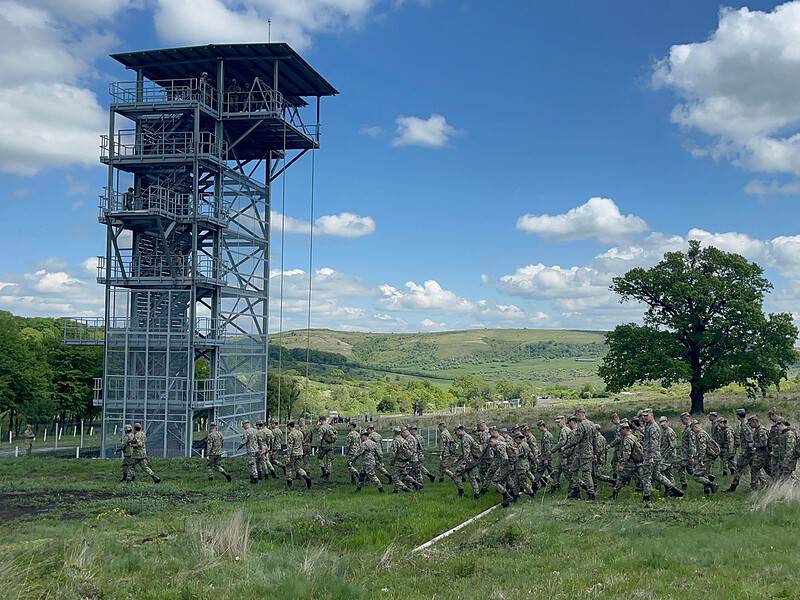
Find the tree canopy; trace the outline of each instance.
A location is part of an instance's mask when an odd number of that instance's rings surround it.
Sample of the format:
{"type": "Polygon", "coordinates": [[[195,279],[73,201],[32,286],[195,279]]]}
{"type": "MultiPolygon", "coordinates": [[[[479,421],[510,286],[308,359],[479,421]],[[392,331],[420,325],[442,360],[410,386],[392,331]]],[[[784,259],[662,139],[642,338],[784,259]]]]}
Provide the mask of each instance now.
{"type": "Polygon", "coordinates": [[[670,252],[651,269],[637,268],[614,280],[611,289],[619,294],[622,302],[637,301],[647,305],[642,325],[631,323],[620,325],[607,335],[609,350],[598,371],[612,392],[643,382],[658,381],[667,386],[680,382],[690,383],[691,413],[703,412],[705,394],[731,383],[742,384],[752,396],[782,382],[797,359],[794,347],[798,332],[788,313],[765,314],[763,308],[764,295],[772,289],[771,283],[764,277],[762,268],[737,254],[725,252],[692,240],[687,252],[670,252]]]}

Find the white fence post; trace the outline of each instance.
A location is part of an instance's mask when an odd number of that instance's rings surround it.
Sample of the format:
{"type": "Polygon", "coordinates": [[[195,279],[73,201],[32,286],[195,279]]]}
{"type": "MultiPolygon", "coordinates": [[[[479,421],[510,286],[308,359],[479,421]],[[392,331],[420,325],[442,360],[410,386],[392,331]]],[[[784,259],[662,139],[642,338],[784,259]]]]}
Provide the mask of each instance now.
{"type": "Polygon", "coordinates": [[[77,425],[75,425],[73,429],[73,438],[77,436],[77,425]]]}
{"type": "Polygon", "coordinates": [[[85,420],[81,419],[80,426],[80,442],[79,447],[82,447],[84,442],[84,421],[85,420]]]}
{"type": "Polygon", "coordinates": [[[116,426],[115,424],[114,429],[113,435],[116,436],[117,434],[117,424],[116,426]]]}
{"type": "Polygon", "coordinates": [[[9,442],[7,443],[11,444],[12,442],[12,432],[10,429],[9,432],[8,438],[9,442]]]}
{"type": "Polygon", "coordinates": [[[78,447],[76,447],[76,452],[75,459],[80,458],[80,446],[78,447]]]}
{"type": "Polygon", "coordinates": [[[43,439],[43,443],[45,443],[47,438],[47,430],[45,427],[43,439]]]}
{"type": "Polygon", "coordinates": [[[89,435],[92,436],[93,436],[94,432],[94,426],[91,426],[90,429],[89,435]]]}
{"type": "Polygon", "coordinates": [[[15,457],[18,457],[19,455],[19,447],[17,446],[15,446],[15,457]]]}

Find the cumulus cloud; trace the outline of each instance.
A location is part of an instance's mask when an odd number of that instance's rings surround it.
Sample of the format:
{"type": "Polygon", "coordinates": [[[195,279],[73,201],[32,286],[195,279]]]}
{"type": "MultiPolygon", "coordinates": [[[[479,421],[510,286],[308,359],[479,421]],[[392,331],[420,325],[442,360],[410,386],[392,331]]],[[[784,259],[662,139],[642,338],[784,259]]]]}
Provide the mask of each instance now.
{"type": "Polygon", "coordinates": [[[379,287],[382,294],[379,304],[388,310],[437,310],[462,311],[470,311],[474,309],[473,303],[444,288],[435,280],[426,280],[420,285],[412,281],[405,282],[405,290],[386,284],[379,287]]]}
{"type": "Polygon", "coordinates": [[[535,234],[547,239],[567,240],[584,239],[598,239],[602,241],[611,241],[643,232],[648,229],[647,223],[641,218],[633,214],[623,215],[614,201],[608,198],[592,197],[585,203],[562,214],[554,215],[543,214],[539,215],[525,214],[518,219],[517,228],[523,232],[535,234]]]}
{"type": "Polygon", "coordinates": [[[605,293],[611,281],[611,275],[588,266],[564,268],[557,265],[549,266],[539,263],[520,267],[513,273],[501,276],[498,285],[499,290],[512,295],[530,298],[551,298],[580,297],[591,296],[605,293]]]}
{"type": "MultiPolygon", "coordinates": [[[[320,235],[336,237],[361,237],[374,233],[376,226],[374,219],[369,216],[361,216],[347,212],[344,212],[332,215],[323,215],[315,220],[314,229],[315,235],[320,235]]],[[[271,217],[271,225],[274,233],[280,233],[282,226],[287,234],[309,234],[312,226],[306,221],[289,216],[285,216],[278,212],[272,210],[271,217]]]]}
{"type": "MultiPolygon", "coordinates": [[[[102,286],[98,285],[92,275],[96,274],[93,267],[91,271],[84,265],[74,266],[59,260],[49,259],[33,270],[22,274],[6,274],[0,282],[0,309],[27,316],[99,316],[103,314],[104,295],[102,286]]],[[[93,259],[93,266],[97,259],[93,259]]]]}
{"type": "Polygon", "coordinates": [[[759,196],[776,195],[783,195],[787,196],[800,195],[800,181],[793,181],[781,183],[775,180],[765,181],[759,179],[755,179],[748,182],[745,186],[744,191],[746,194],[759,196]]]}
{"type": "Polygon", "coordinates": [[[434,331],[443,331],[447,329],[446,323],[442,322],[437,322],[427,318],[420,322],[420,324],[425,330],[434,331]]]}
{"type": "Polygon", "coordinates": [[[108,49],[113,41],[103,23],[129,4],[123,1],[80,0],[77,4],[43,0],[6,0],[0,4],[0,72],[4,73],[0,87],[0,171],[31,176],[47,166],[96,165],[98,161],[98,136],[105,129],[106,117],[95,95],[84,82],[95,75],[94,60],[108,49]]]}
{"type": "Polygon", "coordinates": [[[800,62],[800,43],[796,34],[800,26],[800,2],[786,2],[769,12],[747,9],[720,9],[718,28],[704,41],[672,46],[668,55],[656,63],[652,78],[654,86],[672,89],[681,97],[681,102],[674,107],[671,114],[672,121],[689,131],[694,130],[710,136],[711,142],[704,153],[717,157],[727,157],[737,164],[753,170],[800,173],[800,136],[796,130],[800,121],[800,89],[795,83],[800,62]]]}
{"type": "Polygon", "coordinates": [[[385,132],[383,128],[379,126],[370,126],[368,127],[364,127],[360,129],[360,133],[361,133],[370,137],[377,137],[381,136],[385,132]]]}
{"type": "Polygon", "coordinates": [[[392,142],[394,147],[409,146],[416,146],[432,148],[441,148],[447,145],[450,139],[461,131],[449,124],[443,115],[434,113],[426,119],[415,116],[397,116],[396,121],[396,135],[392,142]]]}
{"type": "Polygon", "coordinates": [[[156,30],[163,40],[183,44],[197,44],[227,42],[267,42],[267,19],[271,19],[271,36],[273,41],[288,41],[296,50],[303,50],[311,46],[313,34],[339,31],[349,28],[359,28],[377,5],[375,0],[262,0],[157,0],[155,15],[156,30]]]}

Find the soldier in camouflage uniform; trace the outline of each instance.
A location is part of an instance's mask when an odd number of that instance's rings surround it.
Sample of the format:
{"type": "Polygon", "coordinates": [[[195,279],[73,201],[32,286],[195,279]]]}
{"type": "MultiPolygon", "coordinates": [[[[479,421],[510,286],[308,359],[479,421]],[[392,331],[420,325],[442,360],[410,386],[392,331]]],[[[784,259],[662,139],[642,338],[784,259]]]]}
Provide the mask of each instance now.
{"type": "Polygon", "coordinates": [[[797,433],[787,420],[781,419],[778,424],[781,434],[781,438],[779,442],[780,453],[779,457],[780,479],[795,479],[794,475],[800,450],[798,443],[797,433]]]}
{"type": "Polygon", "coordinates": [[[535,455],[532,451],[525,435],[524,431],[520,430],[514,437],[516,448],[517,446],[517,459],[514,465],[515,486],[517,490],[532,497],[536,494],[531,484],[534,481],[532,477],[530,464],[535,455]]]}
{"type": "Polygon", "coordinates": [[[306,423],[305,419],[301,417],[297,422],[297,429],[303,434],[303,442],[302,446],[303,450],[303,458],[302,460],[303,470],[307,472],[309,471],[310,458],[312,454],[313,438],[313,431],[306,423]]]}
{"type": "Polygon", "coordinates": [[[305,437],[302,431],[296,426],[294,422],[287,423],[287,456],[288,460],[286,474],[286,478],[287,488],[291,488],[294,479],[304,478],[308,489],[312,487],[312,480],[304,468],[304,462],[305,452],[303,447],[305,442],[305,437]]]}
{"type": "Polygon", "coordinates": [[[209,426],[209,433],[206,440],[207,466],[208,472],[208,481],[214,480],[214,472],[218,472],[224,476],[229,483],[231,481],[231,477],[224,469],[221,464],[223,452],[223,445],[224,439],[222,433],[218,431],[216,423],[212,422],[209,426]]]}
{"type": "Polygon", "coordinates": [[[134,423],[134,436],[132,441],[133,449],[131,457],[131,471],[138,467],[150,476],[154,483],[160,483],[160,479],[152,470],[149,465],[147,460],[146,443],[146,436],[143,430],[141,423],[134,423]]]}
{"type": "Polygon", "coordinates": [[[751,491],[767,486],[768,478],[764,470],[769,461],[769,452],[768,448],[769,438],[769,433],[767,429],[761,425],[757,416],[748,416],[748,423],[752,430],[753,444],[753,458],[750,466],[751,476],[751,491]]]}
{"type": "Polygon", "coordinates": [[[666,477],[663,472],[669,465],[662,460],[661,446],[662,429],[656,424],[652,409],[648,408],[642,411],[642,418],[644,423],[643,432],[643,461],[641,470],[642,476],[643,502],[650,502],[652,495],[652,485],[654,480],[663,485],[667,496],[683,497],[684,493],[675,486],[672,480],[666,477]]]}
{"type": "Polygon", "coordinates": [[[356,430],[356,424],[352,421],[347,424],[348,433],[345,440],[347,464],[347,469],[350,474],[351,479],[351,483],[358,483],[359,479],[359,473],[354,464],[357,457],[360,456],[361,444],[361,435],[356,430]]]}
{"type": "Polygon", "coordinates": [[[672,480],[673,471],[679,473],[681,468],[681,460],[678,454],[677,447],[677,435],[670,425],[669,418],[662,415],[659,419],[659,424],[662,429],[661,444],[662,473],[668,478],[672,480]]]}
{"type": "Polygon", "coordinates": [[[482,453],[478,468],[478,477],[481,482],[484,493],[488,484],[486,474],[491,463],[492,455],[489,441],[491,434],[485,421],[479,421],[475,428],[476,439],[480,445],[482,453]]]}
{"type": "Polygon", "coordinates": [[[643,458],[643,452],[642,447],[635,435],[633,434],[630,423],[626,419],[619,422],[621,439],[619,455],[619,459],[617,463],[617,469],[618,473],[612,495],[612,499],[616,500],[620,491],[633,477],[638,475],[641,469],[643,458]]]}
{"type": "Polygon", "coordinates": [[[533,489],[543,488],[546,486],[552,472],[550,457],[554,443],[553,437],[547,428],[546,423],[542,420],[537,422],[537,427],[541,433],[540,453],[537,462],[533,489]]]}
{"type": "Polygon", "coordinates": [[[409,429],[409,433],[414,439],[412,443],[416,446],[415,456],[412,460],[412,463],[414,478],[421,481],[423,476],[427,477],[432,483],[437,479],[426,467],[424,463],[425,457],[423,437],[418,432],[418,428],[416,425],[412,425],[409,429]]]}
{"type": "Polygon", "coordinates": [[[622,437],[620,424],[621,420],[617,413],[613,413],[610,421],[612,425],[614,433],[614,437],[610,443],[609,441],[608,448],[612,450],[611,465],[611,480],[616,481],[618,471],[617,467],[619,460],[619,455],[621,451],[622,437]]]}
{"type": "Polygon", "coordinates": [[[683,412],[680,417],[684,427],[681,436],[681,462],[678,470],[680,485],[682,490],[686,490],[688,483],[688,476],[692,471],[692,467],[689,461],[695,452],[694,443],[695,445],[695,437],[691,427],[692,416],[687,412],[683,412]]]}
{"type": "Polygon", "coordinates": [[[458,463],[457,448],[458,444],[452,435],[449,431],[445,422],[438,422],[439,440],[439,482],[443,482],[446,475],[455,481],[454,471],[457,467],[458,463]]]}
{"type": "Polygon", "coordinates": [[[465,476],[469,481],[473,491],[473,496],[476,500],[480,496],[481,486],[476,473],[483,455],[481,445],[468,433],[463,425],[458,425],[456,429],[456,437],[458,438],[461,450],[461,460],[454,474],[454,481],[457,487],[459,498],[464,495],[462,480],[465,476]]]}
{"type": "Polygon", "coordinates": [[[336,441],[336,430],[328,422],[328,418],[324,416],[320,416],[318,422],[318,457],[322,479],[330,479],[334,456],[334,448],[336,441]]]}
{"type": "Polygon", "coordinates": [[[285,438],[283,433],[279,426],[277,419],[272,419],[270,430],[272,434],[272,445],[270,451],[270,461],[274,468],[275,467],[281,468],[285,477],[286,471],[286,465],[284,461],[279,458],[279,453],[285,449],[285,438]]]}
{"type": "Polygon", "coordinates": [[[242,421],[242,428],[241,443],[237,449],[237,452],[244,447],[247,458],[247,468],[250,478],[251,484],[257,484],[259,480],[257,464],[259,456],[259,443],[257,433],[252,428],[249,420],[242,421]]]}
{"type": "Polygon", "coordinates": [[[596,438],[597,460],[593,463],[592,474],[595,483],[602,481],[614,485],[614,478],[604,473],[604,469],[607,462],[608,447],[608,443],[602,432],[599,424],[595,424],[596,438]]]}
{"type": "Polygon", "coordinates": [[[781,415],[777,408],[773,407],[768,412],[768,417],[771,423],[768,435],[768,463],[765,467],[765,471],[769,476],[778,477],[780,473],[780,461],[778,457],[778,451],[777,446],[781,437],[781,434],[777,427],[778,423],[783,420],[781,415]]]}
{"type": "Polygon", "coordinates": [[[355,491],[361,491],[365,480],[371,481],[377,488],[379,493],[383,493],[384,489],[382,484],[376,473],[376,465],[382,454],[375,442],[369,438],[369,431],[363,431],[360,435],[360,443],[359,448],[353,460],[355,461],[361,458],[363,475],[359,480],[355,491]]]}
{"type": "MultiPolygon", "coordinates": [[[[710,436],[721,448],[720,425],[720,419],[719,415],[715,410],[707,414],[709,425],[709,430],[710,436]]],[[[713,459],[709,466],[709,472],[713,472],[713,459]]],[[[724,464],[723,469],[724,471],[724,464]]]]}
{"type": "MultiPolygon", "coordinates": [[[[572,416],[568,422],[564,416],[557,416],[554,421],[559,429],[559,436],[558,441],[555,446],[551,449],[551,454],[558,454],[558,458],[554,467],[551,479],[551,491],[555,492],[559,490],[561,486],[561,476],[564,472],[569,485],[569,465],[572,450],[562,451],[573,434],[573,424],[578,422],[572,416]]],[[[548,455],[548,461],[551,456],[548,455]]]]}
{"type": "Polygon", "coordinates": [[[507,445],[500,435],[490,438],[489,443],[493,450],[493,455],[492,464],[490,469],[491,475],[491,482],[502,497],[501,503],[503,507],[508,507],[514,498],[506,487],[507,481],[512,471],[512,466],[509,459],[507,445]]]}
{"type": "Polygon", "coordinates": [[[574,448],[571,459],[570,468],[570,478],[571,488],[568,494],[568,499],[581,499],[580,488],[585,490],[590,501],[596,500],[596,496],[592,472],[593,462],[597,460],[596,434],[595,424],[586,417],[585,409],[579,408],[574,411],[577,422],[573,438],[565,445],[563,449],[574,448]]]}
{"type": "Polygon", "coordinates": [[[393,493],[406,492],[410,492],[412,488],[419,491],[423,487],[421,483],[413,478],[410,471],[410,463],[413,453],[412,449],[406,440],[409,435],[406,429],[394,428],[394,437],[390,446],[390,454],[392,462],[392,479],[394,486],[393,493]]]}
{"type": "Polygon", "coordinates": [[[132,457],[134,448],[133,445],[134,438],[133,429],[130,424],[126,424],[119,444],[116,450],[122,452],[122,477],[121,482],[131,482],[135,477],[132,471],[132,467],[133,461],[132,457]]]}
{"type": "Polygon", "coordinates": [[[718,432],[718,443],[720,447],[720,458],[722,465],[722,472],[723,476],[729,474],[733,475],[736,471],[735,462],[735,449],[736,451],[735,437],[733,431],[729,428],[727,418],[721,416],[718,420],[719,425],[718,432]]]}
{"type": "Polygon", "coordinates": [[[374,426],[371,422],[367,428],[369,434],[369,438],[375,443],[380,451],[379,459],[376,465],[376,471],[387,478],[388,483],[392,483],[392,478],[390,473],[386,468],[383,461],[383,440],[381,435],[376,431],[374,426]]]}
{"type": "Polygon", "coordinates": [[[741,478],[750,468],[753,458],[754,453],[753,436],[753,431],[747,422],[746,411],[742,408],[736,410],[736,415],[739,420],[738,434],[740,453],[736,463],[736,469],[734,477],[728,489],[724,490],[727,493],[733,493],[737,488],[741,478]]]}
{"type": "Polygon", "coordinates": [[[23,434],[25,441],[26,456],[32,456],[32,451],[33,442],[35,439],[35,435],[31,425],[27,424],[26,428],[23,434]]]}
{"type": "Polygon", "coordinates": [[[692,476],[695,481],[703,485],[704,489],[704,494],[708,496],[716,492],[719,487],[709,478],[711,462],[715,456],[709,452],[709,447],[712,441],[711,437],[702,427],[701,423],[697,420],[692,420],[690,426],[694,436],[693,453],[689,461],[692,468],[692,476]]]}
{"type": "Polygon", "coordinates": [[[256,436],[258,449],[256,463],[257,475],[258,479],[267,479],[270,475],[274,478],[277,478],[274,468],[269,460],[269,453],[273,436],[271,431],[264,422],[260,421],[256,423],[256,436]]]}

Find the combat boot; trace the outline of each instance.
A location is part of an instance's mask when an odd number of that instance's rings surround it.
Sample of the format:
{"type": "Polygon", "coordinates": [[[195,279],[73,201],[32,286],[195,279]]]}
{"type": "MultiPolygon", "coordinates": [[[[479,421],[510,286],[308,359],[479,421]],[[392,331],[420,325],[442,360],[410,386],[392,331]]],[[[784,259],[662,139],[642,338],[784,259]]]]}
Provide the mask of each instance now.
{"type": "Polygon", "coordinates": [[[309,490],[312,486],[312,481],[310,477],[306,475],[304,479],[307,487],[309,490]]]}
{"type": "Polygon", "coordinates": [[[464,497],[464,490],[460,488],[459,487],[457,494],[458,492],[458,497],[464,497]]]}
{"type": "Polygon", "coordinates": [[[263,480],[264,478],[264,474],[261,472],[259,472],[257,476],[258,480],[263,480]]]}
{"type": "Polygon", "coordinates": [[[387,482],[390,484],[394,483],[391,475],[388,475],[387,478],[387,482]]]}
{"type": "Polygon", "coordinates": [[[677,498],[681,498],[685,496],[685,493],[681,490],[677,488],[671,488],[670,492],[672,496],[677,498]]]}
{"type": "Polygon", "coordinates": [[[417,492],[421,491],[424,489],[423,485],[418,483],[414,483],[414,487],[417,492]]]}
{"type": "Polygon", "coordinates": [[[214,478],[213,475],[208,475],[208,479],[209,481],[213,481],[214,478]]]}
{"type": "Polygon", "coordinates": [[[362,486],[360,483],[356,486],[355,490],[356,492],[360,492],[362,490],[362,486]]]}
{"type": "Polygon", "coordinates": [[[651,504],[652,498],[650,495],[643,495],[642,498],[643,503],[648,505],[651,504]]]}
{"type": "Polygon", "coordinates": [[[705,496],[709,496],[713,493],[711,484],[707,484],[705,485],[704,486],[704,494],[705,496]]]}
{"type": "Polygon", "coordinates": [[[506,492],[503,496],[501,503],[501,507],[505,508],[509,507],[513,500],[512,496],[506,492]]]}
{"type": "Polygon", "coordinates": [[[594,492],[590,492],[592,493],[587,492],[588,501],[592,502],[596,502],[596,493],[594,492]]]}
{"type": "Polygon", "coordinates": [[[252,484],[256,484],[260,481],[259,480],[257,476],[252,476],[251,474],[250,479],[250,483],[252,484]]]}
{"type": "Polygon", "coordinates": [[[436,481],[436,477],[432,474],[428,473],[427,476],[432,484],[434,482],[436,481]]]}
{"type": "Polygon", "coordinates": [[[439,483],[443,483],[445,480],[444,476],[440,476],[438,480],[439,483]]]}
{"type": "Polygon", "coordinates": [[[287,479],[286,481],[286,485],[287,489],[291,489],[292,487],[292,483],[293,483],[291,479],[287,479]]]}
{"type": "Polygon", "coordinates": [[[616,501],[619,495],[619,489],[618,489],[615,487],[612,492],[612,500],[616,501]]]}
{"type": "Polygon", "coordinates": [[[273,479],[277,480],[278,478],[278,476],[276,472],[274,471],[270,474],[273,479]]]}
{"type": "Polygon", "coordinates": [[[738,486],[738,483],[731,483],[728,489],[723,490],[723,493],[731,493],[735,492],[738,486]]]}
{"type": "Polygon", "coordinates": [[[353,473],[351,473],[351,478],[350,480],[351,484],[356,484],[357,482],[357,476],[353,473]]]}
{"type": "Polygon", "coordinates": [[[384,493],[384,488],[385,487],[381,486],[379,487],[378,488],[378,492],[382,494],[384,493]]]}
{"type": "Polygon", "coordinates": [[[154,475],[152,477],[152,482],[157,484],[161,482],[161,480],[158,476],[154,475]]]}
{"type": "Polygon", "coordinates": [[[231,482],[232,480],[232,478],[230,474],[226,473],[225,472],[224,476],[228,482],[231,482]]]}
{"type": "Polygon", "coordinates": [[[394,494],[398,494],[401,492],[396,488],[394,489],[393,489],[392,493],[394,494]]]}

